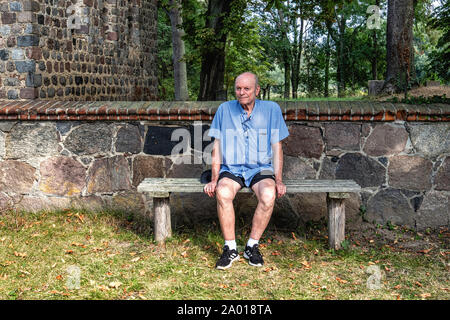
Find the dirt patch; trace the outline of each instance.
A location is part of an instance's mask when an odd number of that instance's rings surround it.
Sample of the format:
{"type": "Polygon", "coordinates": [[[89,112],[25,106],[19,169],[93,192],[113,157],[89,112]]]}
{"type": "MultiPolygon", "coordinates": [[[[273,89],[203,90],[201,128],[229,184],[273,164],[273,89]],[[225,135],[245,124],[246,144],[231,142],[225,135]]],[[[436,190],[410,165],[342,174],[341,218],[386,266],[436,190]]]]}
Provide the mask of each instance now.
{"type": "MultiPolygon", "coordinates": [[[[450,86],[432,86],[424,87],[426,86],[422,86],[408,91],[408,96],[411,97],[426,97],[441,96],[446,95],[446,97],[450,97],[450,86]]],[[[400,100],[404,98],[404,93],[398,93],[400,94],[387,95],[383,95],[375,98],[376,101],[385,101],[392,98],[396,97],[400,100]]]]}

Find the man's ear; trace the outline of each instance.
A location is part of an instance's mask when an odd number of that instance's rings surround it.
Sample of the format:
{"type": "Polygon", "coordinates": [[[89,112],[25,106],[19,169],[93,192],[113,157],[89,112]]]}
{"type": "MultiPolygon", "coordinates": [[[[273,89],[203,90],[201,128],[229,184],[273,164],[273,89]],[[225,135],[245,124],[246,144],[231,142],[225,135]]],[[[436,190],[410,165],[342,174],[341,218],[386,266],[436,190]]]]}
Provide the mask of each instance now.
{"type": "Polygon", "coordinates": [[[256,96],[259,96],[260,92],[260,88],[259,84],[256,88],[256,96]]]}

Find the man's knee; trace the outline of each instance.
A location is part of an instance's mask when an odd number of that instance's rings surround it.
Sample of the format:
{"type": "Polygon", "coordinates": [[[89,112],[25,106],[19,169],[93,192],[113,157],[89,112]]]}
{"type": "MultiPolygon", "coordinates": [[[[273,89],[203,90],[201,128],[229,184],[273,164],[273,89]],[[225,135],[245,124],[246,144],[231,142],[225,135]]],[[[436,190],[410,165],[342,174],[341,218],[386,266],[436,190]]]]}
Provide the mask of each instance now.
{"type": "Polygon", "coordinates": [[[218,202],[229,202],[234,200],[235,195],[234,191],[232,187],[224,184],[219,184],[216,188],[216,198],[218,202]]]}
{"type": "Polygon", "coordinates": [[[273,208],[275,203],[276,197],[276,193],[275,188],[268,187],[266,188],[265,188],[261,191],[258,199],[261,204],[266,208],[273,208]]]}

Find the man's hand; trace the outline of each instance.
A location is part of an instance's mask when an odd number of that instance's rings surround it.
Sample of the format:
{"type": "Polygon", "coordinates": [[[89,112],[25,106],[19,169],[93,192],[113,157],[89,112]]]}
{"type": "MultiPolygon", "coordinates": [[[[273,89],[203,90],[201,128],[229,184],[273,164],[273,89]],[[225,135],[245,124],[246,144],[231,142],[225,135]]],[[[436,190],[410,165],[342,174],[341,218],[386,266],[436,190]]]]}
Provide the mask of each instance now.
{"type": "Polygon", "coordinates": [[[218,183],[213,181],[208,183],[207,183],[204,188],[204,192],[210,197],[214,197],[215,195],[215,191],[217,184],[218,183]]]}
{"type": "Polygon", "coordinates": [[[285,184],[281,181],[276,181],[276,188],[277,194],[277,198],[281,198],[286,192],[286,188],[285,184]]]}

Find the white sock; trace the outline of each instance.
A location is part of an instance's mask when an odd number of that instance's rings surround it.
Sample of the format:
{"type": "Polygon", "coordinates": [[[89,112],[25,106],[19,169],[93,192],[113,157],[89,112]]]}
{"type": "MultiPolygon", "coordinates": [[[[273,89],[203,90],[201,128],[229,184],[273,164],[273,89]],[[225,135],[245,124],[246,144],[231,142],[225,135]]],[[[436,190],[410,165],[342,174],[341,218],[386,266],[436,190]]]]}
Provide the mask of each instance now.
{"type": "Polygon", "coordinates": [[[230,250],[236,250],[237,246],[236,245],[236,241],[234,240],[225,240],[225,245],[229,247],[230,250]]]}
{"type": "Polygon", "coordinates": [[[247,241],[247,246],[251,247],[251,249],[254,245],[259,243],[259,240],[256,240],[252,238],[249,238],[248,243],[247,241]]]}

